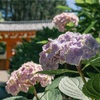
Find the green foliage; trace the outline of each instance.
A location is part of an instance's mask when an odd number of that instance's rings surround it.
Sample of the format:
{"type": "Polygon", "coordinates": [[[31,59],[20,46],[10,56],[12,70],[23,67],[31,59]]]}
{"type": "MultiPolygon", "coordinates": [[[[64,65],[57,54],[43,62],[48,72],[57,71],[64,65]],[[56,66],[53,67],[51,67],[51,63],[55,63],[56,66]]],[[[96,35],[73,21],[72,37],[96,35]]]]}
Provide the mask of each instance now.
{"type": "Polygon", "coordinates": [[[89,76],[88,77],[92,78],[96,73],[90,72],[85,73],[89,76]]]}
{"type": "Polygon", "coordinates": [[[83,33],[88,33],[96,23],[98,21],[93,21],[95,22],[91,22],[91,23],[88,27],[83,33]]]}
{"type": "Polygon", "coordinates": [[[56,8],[58,9],[67,10],[69,11],[73,9],[67,6],[58,5],[56,8]]]}
{"type": "Polygon", "coordinates": [[[85,33],[91,33],[94,37],[98,37],[100,30],[100,23],[99,25],[100,21],[97,19],[100,19],[100,14],[99,13],[100,9],[100,5],[99,0],[74,0],[77,2],[75,3],[79,8],[80,6],[80,10],[77,11],[78,17],[79,15],[80,20],[79,24],[77,28],[78,32],[85,33]]]}
{"type": "Polygon", "coordinates": [[[95,75],[84,85],[82,91],[83,89],[83,93],[87,96],[95,99],[96,100],[100,100],[100,74],[97,74],[95,75]]]}
{"type": "Polygon", "coordinates": [[[39,54],[42,50],[42,48],[43,44],[47,42],[48,40],[48,38],[52,38],[52,39],[56,37],[56,36],[60,36],[58,35],[62,33],[60,32],[56,29],[55,28],[51,29],[47,28],[42,29],[44,30],[38,31],[37,30],[36,37],[32,39],[30,40],[32,41],[29,41],[23,40],[22,44],[17,46],[16,49],[16,54],[11,58],[10,65],[10,72],[11,72],[19,68],[19,66],[20,68],[22,64],[28,61],[34,61],[35,63],[39,63],[39,54]]]}
{"type": "Polygon", "coordinates": [[[74,0],[77,2],[75,3],[82,4],[86,4],[84,3],[91,4],[99,3],[99,0],[74,0]]]}
{"type": "MultiPolygon", "coordinates": [[[[53,89],[49,91],[48,90],[45,94],[43,93],[38,93],[39,98],[42,98],[39,100],[51,100],[52,97],[52,100],[62,100],[62,96],[59,90],[57,89],[53,89]]],[[[37,100],[35,96],[33,99],[33,100],[37,100]]]]}
{"type": "Polygon", "coordinates": [[[67,69],[58,69],[54,70],[48,70],[36,72],[38,73],[51,75],[57,75],[62,74],[67,72],[68,74],[68,72],[71,73],[77,73],[79,72],[67,69]]]}
{"type": "Polygon", "coordinates": [[[50,84],[45,88],[45,91],[51,90],[58,87],[59,85],[59,83],[64,76],[60,76],[62,77],[57,78],[50,84]]]}
{"type": "Polygon", "coordinates": [[[49,41],[46,40],[41,41],[37,42],[37,44],[45,44],[49,41]]]}
{"type": "Polygon", "coordinates": [[[83,86],[84,83],[83,82],[81,78],[81,77],[72,78],[68,77],[63,77],[65,78],[62,78],[59,84],[59,88],[61,92],[68,96],[72,97],[73,98],[84,100],[89,100],[82,92],[81,90],[83,86]]]}
{"type": "Polygon", "coordinates": [[[28,92],[32,94],[33,94],[34,88],[34,86],[30,86],[29,91],[28,92]]]}
{"type": "Polygon", "coordinates": [[[57,89],[53,89],[49,91],[48,92],[48,99],[46,100],[51,100],[52,97],[52,100],[62,100],[62,96],[59,90],[57,89]]]}
{"type": "Polygon", "coordinates": [[[8,97],[2,100],[29,100],[27,98],[20,96],[15,96],[13,97],[8,97]]]}
{"type": "Polygon", "coordinates": [[[85,64],[85,65],[83,69],[84,69],[90,66],[90,65],[96,67],[100,67],[100,56],[98,55],[94,57],[89,60],[86,60],[82,62],[85,64]]]}
{"type": "Polygon", "coordinates": [[[100,67],[100,56],[97,57],[89,61],[88,64],[90,64],[92,66],[96,66],[100,67]]]}
{"type": "Polygon", "coordinates": [[[84,2],[84,0],[75,0],[75,2],[79,4],[83,4],[84,2]]]}
{"type": "Polygon", "coordinates": [[[96,39],[100,44],[100,38],[96,38],[96,39]]]}

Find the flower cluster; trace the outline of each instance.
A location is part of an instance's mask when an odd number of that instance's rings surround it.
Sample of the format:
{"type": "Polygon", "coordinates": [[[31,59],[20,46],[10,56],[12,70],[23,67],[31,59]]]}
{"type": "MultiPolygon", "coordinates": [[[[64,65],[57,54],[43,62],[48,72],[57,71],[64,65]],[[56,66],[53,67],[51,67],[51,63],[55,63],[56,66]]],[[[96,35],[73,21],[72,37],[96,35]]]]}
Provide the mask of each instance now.
{"type": "Polygon", "coordinates": [[[51,83],[51,81],[53,78],[53,76],[52,76],[41,74],[36,73],[38,74],[34,74],[39,71],[43,71],[42,66],[31,61],[31,62],[24,63],[20,68],[12,73],[10,78],[7,83],[6,88],[7,92],[13,94],[11,95],[16,95],[21,91],[25,92],[27,93],[29,89],[29,87],[33,85],[33,87],[36,83],[40,83],[42,87],[44,87],[51,83]]]}
{"type": "Polygon", "coordinates": [[[49,39],[49,42],[43,46],[43,50],[40,54],[40,60],[39,58],[40,63],[43,67],[45,70],[52,69],[57,69],[58,67],[59,62],[61,64],[67,63],[69,64],[78,66],[82,60],[89,59],[94,56],[95,56],[98,51],[100,51],[100,44],[93,38],[91,34],[83,34],[83,35],[79,33],[67,32],[66,33],[61,35],[56,39],[55,40],[49,39]]]}
{"type": "Polygon", "coordinates": [[[79,21],[78,17],[73,13],[69,13],[65,12],[63,13],[62,13],[58,15],[57,15],[53,18],[53,22],[58,29],[59,31],[64,32],[65,30],[65,25],[69,23],[70,22],[72,22],[76,27],[78,25],[78,21],[79,21]]]}

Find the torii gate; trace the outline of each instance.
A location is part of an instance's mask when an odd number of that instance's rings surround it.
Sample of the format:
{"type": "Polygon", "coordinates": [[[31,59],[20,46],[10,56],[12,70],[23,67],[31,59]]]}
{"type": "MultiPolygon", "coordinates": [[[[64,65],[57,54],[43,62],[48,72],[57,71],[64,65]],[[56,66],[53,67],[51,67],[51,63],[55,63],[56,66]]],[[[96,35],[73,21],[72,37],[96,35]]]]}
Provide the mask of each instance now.
{"type": "Polygon", "coordinates": [[[6,53],[5,58],[2,58],[0,55],[0,69],[7,70],[9,69],[9,60],[12,56],[12,49],[14,49],[17,43],[22,41],[22,38],[29,40],[30,40],[30,39],[35,37],[37,29],[38,30],[42,30],[44,26],[45,27],[53,28],[54,25],[53,24],[51,21],[35,21],[31,22],[27,21],[29,22],[1,22],[0,25],[0,37],[3,39],[0,39],[0,41],[5,42],[6,44],[6,53]]]}
{"type": "MultiPolygon", "coordinates": [[[[9,69],[9,59],[11,58],[12,54],[12,49],[14,49],[17,43],[22,41],[22,38],[24,38],[28,40],[31,40],[29,39],[35,37],[35,35],[36,31],[27,31],[23,32],[25,31],[21,31],[15,32],[17,31],[13,32],[15,31],[10,32],[6,31],[8,32],[0,32],[0,36],[3,38],[0,40],[1,41],[6,43],[6,56],[5,60],[6,61],[2,60],[5,64],[5,69],[9,69]]],[[[0,67],[1,67],[1,66],[0,65],[0,67]]],[[[4,66],[3,65],[3,67],[4,67],[4,66]]]]}

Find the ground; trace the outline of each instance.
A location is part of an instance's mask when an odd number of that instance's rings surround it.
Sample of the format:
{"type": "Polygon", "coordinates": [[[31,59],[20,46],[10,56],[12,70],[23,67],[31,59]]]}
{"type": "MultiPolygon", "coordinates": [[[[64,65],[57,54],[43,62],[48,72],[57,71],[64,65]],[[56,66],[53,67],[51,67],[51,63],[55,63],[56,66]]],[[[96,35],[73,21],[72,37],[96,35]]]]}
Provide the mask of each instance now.
{"type": "Polygon", "coordinates": [[[2,70],[0,70],[0,100],[1,100],[6,97],[10,95],[8,94],[7,93],[5,89],[5,86],[8,79],[10,75],[9,76],[8,71],[2,70]]]}

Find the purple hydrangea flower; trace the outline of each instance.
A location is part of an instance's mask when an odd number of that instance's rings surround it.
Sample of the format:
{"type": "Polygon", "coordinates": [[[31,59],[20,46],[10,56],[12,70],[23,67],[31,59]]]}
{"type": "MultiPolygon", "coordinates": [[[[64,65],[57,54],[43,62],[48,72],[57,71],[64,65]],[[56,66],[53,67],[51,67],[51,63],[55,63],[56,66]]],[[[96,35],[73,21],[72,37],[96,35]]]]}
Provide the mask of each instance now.
{"type": "Polygon", "coordinates": [[[66,33],[61,35],[57,38],[53,40],[51,39],[49,39],[49,42],[43,46],[43,50],[40,54],[40,60],[39,58],[40,64],[44,67],[42,68],[46,70],[51,69],[56,69],[58,68],[58,64],[62,64],[67,63],[69,64],[78,66],[82,60],[89,59],[94,56],[95,56],[98,51],[100,51],[100,44],[93,38],[91,34],[83,34],[83,35],[79,33],[67,32],[66,33]]]}

